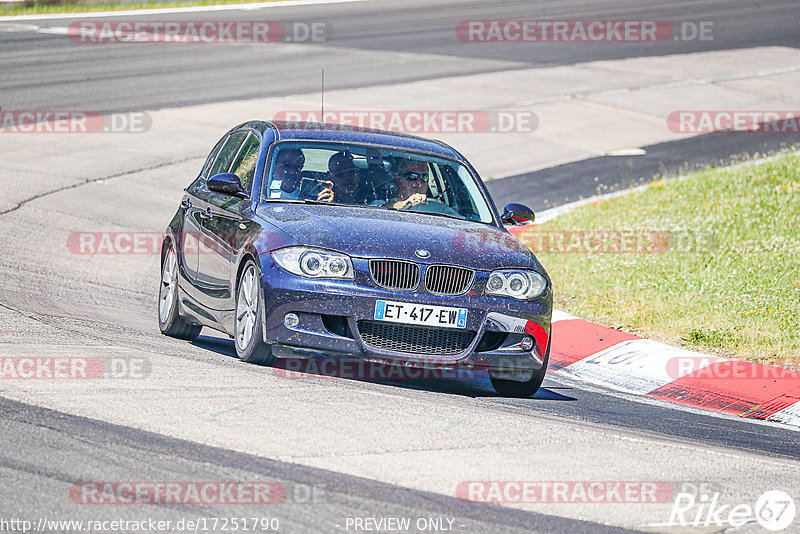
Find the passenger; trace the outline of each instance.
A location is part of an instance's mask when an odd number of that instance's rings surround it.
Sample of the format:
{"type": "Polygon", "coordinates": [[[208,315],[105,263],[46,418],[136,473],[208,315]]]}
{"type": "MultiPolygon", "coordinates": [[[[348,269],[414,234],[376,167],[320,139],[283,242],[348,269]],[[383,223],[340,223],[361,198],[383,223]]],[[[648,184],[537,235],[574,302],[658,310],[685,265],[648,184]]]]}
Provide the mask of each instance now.
{"type": "MultiPolygon", "coordinates": [[[[305,157],[303,153],[300,149],[291,148],[280,150],[278,154],[273,172],[273,180],[281,181],[279,196],[275,197],[273,192],[270,197],[291,200],[297,200],[301,199],[301,185],[303,181],[302,170],[305,164],[305,157]]],[[[318,201],[330,202],[333,198],[326,190],[322,190],[317,196],[318,201]]]]}
{"type": "Polygon", "coordinates": [[[372,198],[378,202],[372,204],[381,205],[397,196],[397,188],[393,174],[389,173],[386,169],[384,159],[380,152],[377,148],[367,148],[366,153],[367,168],[365,171],[365,181],[371,185],[367,188],[372,190],[372,198]]]}
{"type": "Polygon", "coordinates": [[[300,195],[300,185],[302,177],[301,172],[306,160],[301,149],[290,149],[283,149],[279,151],[273,171],[273,180],[278,180],[281,182],[280,189],[280,198],[298,200],[300,195]]]}
{"type": "Polygon", "coordinates": [[[365,204],[367,200],[363,185],[360,180],[360,176],[359,169],[355,166],[352,154],[348,151],[336,153],[330,157],[328,164],[330,180],[326,182],[329,186],[321,192],[320,196],[325,194],[327,198],[338,203],[351,204],[365,204]]]}

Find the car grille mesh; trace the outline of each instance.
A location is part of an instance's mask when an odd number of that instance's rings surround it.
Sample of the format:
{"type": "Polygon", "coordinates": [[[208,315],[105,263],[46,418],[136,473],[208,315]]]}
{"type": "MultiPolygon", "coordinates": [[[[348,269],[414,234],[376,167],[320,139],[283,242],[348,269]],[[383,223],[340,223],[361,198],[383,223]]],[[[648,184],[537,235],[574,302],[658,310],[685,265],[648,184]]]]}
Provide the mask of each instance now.
{"type": "Polygon", "coordinates": [[[476,332],[472,331],[401,325],[375,321],[358,321],[358,327],[362,341],[367,345],[373,348],[417,355],[423,355],[450,356],[459,354],[465,351],[475,338],[476,332]]]}
{"type": "Polygon", "coordinates": [[[410,262],[391,260],[371,260],[369,266],[371,275],[376,284],[385,289],[400,290],[409,290],[417,287],[420,280],[420,270],[418,265],[410,262]]]}
{"type": "Polygon", "coordinates": [[[446,295],[455,295],[463,293],[469,289],[472,284],[474,276],[474,271],[454,266],[434,265],[427,269],[425,277],[425,285],[427,290],[432,293],[446,295]]]}

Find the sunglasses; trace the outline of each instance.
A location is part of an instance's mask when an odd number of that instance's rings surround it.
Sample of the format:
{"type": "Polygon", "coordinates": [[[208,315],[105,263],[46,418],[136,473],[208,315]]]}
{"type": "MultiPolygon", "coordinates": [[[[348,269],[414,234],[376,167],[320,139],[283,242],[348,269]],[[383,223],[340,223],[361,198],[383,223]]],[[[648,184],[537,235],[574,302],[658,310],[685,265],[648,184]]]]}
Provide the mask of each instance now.
{"type": "Polygon", "coordinates": [[[404,173],[400,175],[409,181],[422,181],[426,179],[427,175],[426,174],[411,172],[407,172],[409,173],[404,173]]]}
{"type": "Polygon", "coordinates": [[[346,169],[340,170],[333,173],[335,176],[350,175],[354,175],[358,174],[358,169],[356,168],[348,168],[346,169]]]}

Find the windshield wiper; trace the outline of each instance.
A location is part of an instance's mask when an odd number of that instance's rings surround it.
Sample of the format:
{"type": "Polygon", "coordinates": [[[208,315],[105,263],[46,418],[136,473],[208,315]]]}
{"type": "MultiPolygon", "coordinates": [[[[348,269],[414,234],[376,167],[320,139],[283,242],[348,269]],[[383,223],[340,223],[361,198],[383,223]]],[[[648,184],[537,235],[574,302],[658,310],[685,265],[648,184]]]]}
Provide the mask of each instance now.
{"type": "Polygon", "coordinates": [[[461,220],[475,222],[484,222],[482,221],[474,221],[463,216],[459,215],[455,215],[436,212],[418,211],[413,211],[406,209],[402,209],[386,206],[378,206],[367,204],[354,204],[320,201],[312,199],[266,199],[267,202],[282,202],[300,204],[300,203],[314,205],[338,206],[349,207],[363,208],[380,209],[403,212],[444,217],[456,220],[461,220]]]}
{"type": "Polygon", "coordinates": [[[265,199],[265,202],[278,203],[310,204],[331,205],[344,205],[340,204],[323,201],[319,201],[311,199],[265,199]]]}
{"type": "Polygon", "coordinates": [[[408,213],[437,216],[449,218],[457,220],[470,220],[463,216],[459,215],[455,215],[437,212],[421,211],[414,211],[407,209],[401,209],[390,207],[385,208],[386,209],[408,213]]]}

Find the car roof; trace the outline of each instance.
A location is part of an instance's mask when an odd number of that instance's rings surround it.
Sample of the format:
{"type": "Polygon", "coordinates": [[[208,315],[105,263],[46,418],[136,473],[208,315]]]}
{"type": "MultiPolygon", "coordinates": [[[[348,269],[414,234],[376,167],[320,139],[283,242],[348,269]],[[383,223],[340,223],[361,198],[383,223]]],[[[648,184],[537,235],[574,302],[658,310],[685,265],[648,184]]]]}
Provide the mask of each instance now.
{"type": "Polygon", "coordinates": [[[263,133],[270,128],[276,132],[276,141],[293,140],[307,140],[352,143],[363,143],[395,147],[432,153],[459,160],[465,161],[463,157],[454,149],[441,141],[429,139],[401,133],[378,130],[345,125],[307,122],[263,121],[254,120],[243,123],[235,127],[231,131],[243,128],[251,128],[263,133]]]}

